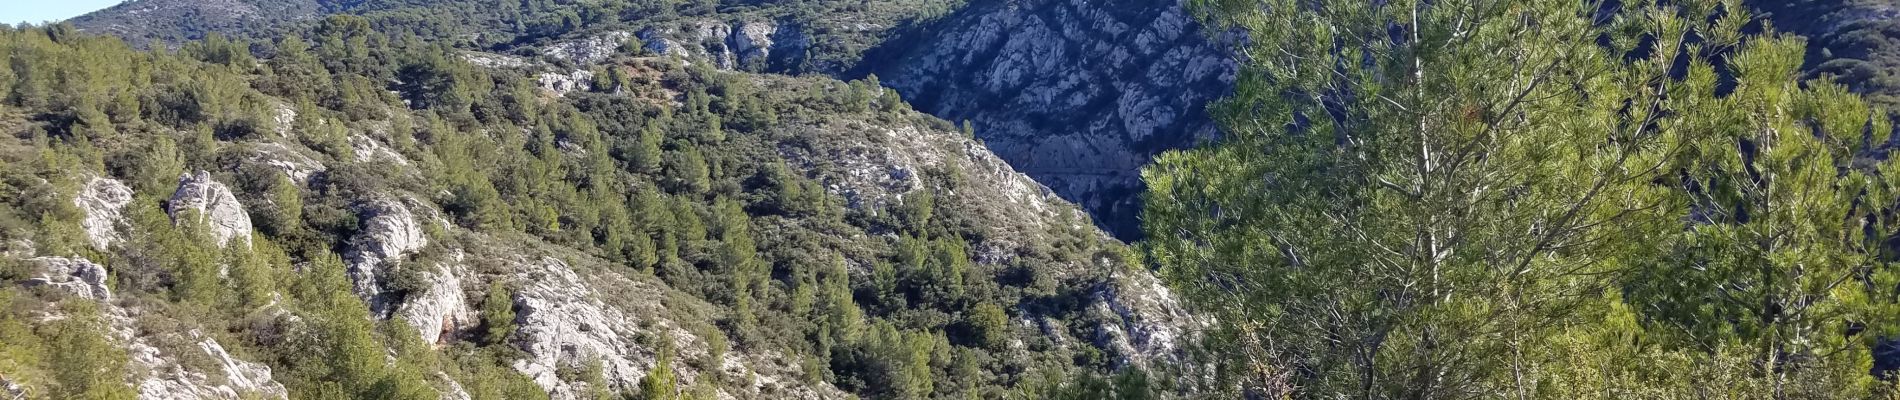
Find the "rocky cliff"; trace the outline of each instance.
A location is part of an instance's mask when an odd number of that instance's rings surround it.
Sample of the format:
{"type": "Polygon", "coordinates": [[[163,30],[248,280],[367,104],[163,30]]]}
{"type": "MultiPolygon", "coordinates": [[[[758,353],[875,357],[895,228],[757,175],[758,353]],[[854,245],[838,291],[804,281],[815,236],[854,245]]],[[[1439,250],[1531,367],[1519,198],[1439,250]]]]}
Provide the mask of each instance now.
{"type": "MultiPolygon", "coordinates": [[[[1187,147],[1217,135],[1205,111],[1206,103],[1226,95],[1237,69],[1226,44],[1238,40],[1232,35],[1211,38],[1177,0],[1144,0],[1114,3],[1085,0],[972,1],[948,15],[895,30],[850,69],[829,71],[849,78],[876,74],[882,84],[894,88],[920,110],[953,122],[969,121],[986,146],[1018,169],[1088,210],[1099,224],[1124,239],[1139,236],[1140,169],[1162,151],[1187,147]]],[[[702,60],[724,69],[796,72],[813,46],[804,27],[767,20],[751,21],[697,20],[647,28],[634,34],[650,53],[702,60]]],[[[620,32],[561,42],[544,53],[587,64],[610,52],[627,33],[620,32]]]]}
{"type": "Polygon", "coordinates": [[[978,1],[899,42],[892,42],[865,60],[866,67],[922,110],[951,121],[973,121],[977,136],[1017,168],[1091,211],[1102,225],[1124,238],[1138,235],[1139,169],[1161,151],[1184,147],[1216,134],[1204,110],[1207,103],[1226,94],[1236,71],[1231,57],[1217,41],[1210,38],[1176,0],[1148,0],[1114,3],[1086,0],[978,1]]]}
{"type": "MultiPolygon", "coordinates": [[[[768,7],[730,14],[687,16],[453,52],[473,67],[435,66],[456,76],[432,84],[488,79],[529,89],[483,100],[472,115],[399,103],[302,106],[278,94],[245,94],[264,129],[203,144],[217,162],[194,161],[174,192],[133,194],[110,173],[89,171],[71,198],[88,213],[77,226],[102,254],[46,269],[27,284],[97,298],[113,275],[145,279],[114,303],[164,302],[172,271],[155,270],[118,243],[149,241],[127,227],[136,211],[156,206],[179,223],[205,226],[223,254],[244,254],[255,237],[301,246],[298,263],[275,276],[314,280],[309,254],[339,254],[344,278],[366,317],[429,346],[450,355],[480,346],[557,400],[636,390],[671,350],[680,386],[711,386],[719,398],[894,398],[892,354],[926,347],[924,375],[967,374],[938,385],[938,393],[1024,387],[1040,374],[1107,373],[1129,366],[1178,373],[1201,326],[1151,274],[1135,265],[1125,246],[1089,222],[1088,213],[1125,236],[1134,232],[1139,169],[1153,153],[1214,135],[1201,109],[1232,76],[1233,65],[1174,2],[1109,5],[1077,1],[976,1],[929,18],[845,5],[831,22],[768,7]],[[730,229],[752,229],[763,264],[757,305],[734,299],[741,250],[729,249],[730,229]],[[811,320],[813,286],[837,279],[853,333],[834,338],[811,320]],[[483,194],[472,178],[502,193],[499,216],[471,214],[483,194]],[[880,76],[856,82],[753,72],[880,76]],[[639,223],[630,235],[609,224],[616,212],[639,223]],[[664,256],[642,262],[630,242],[643,242],[664,256]],[[973,124],[975,136],[915,110],[973,124]],[[456,157],[506,162],[500,167],[458,165],[456,157]],[[741,228],[730,227],[727,204],[743,206],[741,228]],[[864,38],[878,38],[864,60],[838,61],[867,47],[864,38]],[[659,211],[629,204],[656,193],[659,211]],[[500,321],[515,328],[498,338],[488,334],[500,321]],[[494,321],[496,307],[514,318],[494,321]]],[[[144,364],[169,371],[146,398],[223,398],[228,393],[274,397],[299,392],[298,379],[255,372],[282,359],[251,358],[244,346],[281,346],[272,335],[246,335],[227,352],[179,345],[224,340],[216,323],[176,322],[159,332],[112,336],[144,364]],[[228,362],[196,363],[200,351],[228,362]]],[[[294,294],[273,292],[241,331],[282,332],[307,328],[294,294]]],[[[484,398],[465,371],[440,369],[429,384],[451,398],[484,398]]],[[[439,71],[403,64],[400,79],[349,77],[354,84],[402,80],[439,71]]],[[[130,324],[171,321],[157,311],[124,313],[130,324]]],[[[219,265],[218,284],[236,284],[243,270],[219,265]]]]}

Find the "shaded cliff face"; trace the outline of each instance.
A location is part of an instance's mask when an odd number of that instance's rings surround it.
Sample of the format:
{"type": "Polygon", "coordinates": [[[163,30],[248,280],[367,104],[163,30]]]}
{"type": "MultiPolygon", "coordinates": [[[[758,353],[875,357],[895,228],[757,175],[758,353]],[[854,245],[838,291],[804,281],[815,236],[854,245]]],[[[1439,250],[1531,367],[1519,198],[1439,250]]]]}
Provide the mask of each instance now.
{"type": "Polygon", "coordinates": [[[891,43],[866,58],[864,70],[876,74],[883,83],[898,90],[919,109],[950,121],[971,121],[977,133],[995,153],[1065,197],[1087,208],[1101,225],[1122,238],[1139,236],[1139,170],[1161,151],[1185,147],[1214,135],[1214,128],[1204,110],[1207,103],[1228,93],[1236,68],[1232,58],[1175,0],[1147,0],[1111,3],[1083,0],[982,1],[891,43]]]}
{"type": "Polygon", "coordinates": [[[1068,0],[995,1],[982,0],[935,19],[911,19],[902,26],[851,25],[818,28],[835,36],[879,36],[880,45],[864,53],[855,67],[842,68],[830,59],[857,55],[855,50],[838,54],[807,24],[744,16],[692,18],[651,24],[647,27],[564,39],[540,46],[542,56],[581,66],[612,55],[628,38],[636,38],[647,53],[704,62],[720,69],[794,74],[816,72],[857,78],[875,74],[883,85],[894,88],[917,109],[946,120],[971,123],[977,137],[1010,164],[1090,212],[1098,224],[1124,240],[1139,237],[1140,169],[1161,151],[1187,147],[1216,134],[1204,110],[1207,103],[1228,94],[1237,67],[1226,45],[1232,38],[1211,38],[1176,0],[1143,0],[1115,3],[1068,0]]]}

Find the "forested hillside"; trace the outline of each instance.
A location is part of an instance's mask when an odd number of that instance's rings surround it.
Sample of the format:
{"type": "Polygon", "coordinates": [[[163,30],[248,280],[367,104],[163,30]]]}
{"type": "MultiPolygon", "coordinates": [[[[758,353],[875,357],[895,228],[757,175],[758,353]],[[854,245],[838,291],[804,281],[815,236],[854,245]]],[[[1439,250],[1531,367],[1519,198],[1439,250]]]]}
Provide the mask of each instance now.
{"type": "Polygon", "coordinates": [[[1008,162],[1089,211],[1097,223],[1123,239],[1138,238],[1138,171],[1154,154],[1215,136],[1203,108],[1209,100],[1223,96],[1234,72],[1231,56],[1205,34],[1177,0],[1141,0],[1111,4],[1052,0],[704,1],[613,0],[561,1],[431,0],[427,1],[141,0],[73,19],[81,31],[122,36],[133,43],[171,45],[215,31],[229,36],[265,38],[272,32],[307,32],[322,13],[347,13],[365,17],[377,31],[407,32],[430,42],[542,60],[581,69],[623,45],[712,64],[719,69],[788,74],[822,74],[851,81],[877,75],[922,111],[956,122],[973,124],[978,136],[1008,162]]]}
{"type": "Polygon", "coordinates": [[[64,25],[0,30],[0,133],[0,233],[6,238],[0,264],[0,382],[8,394],[36,398],[967,398],[1095,396],[1107,390],[1144,394],[1181,391],[1195,324],[1121,244],[1094,229],[1082,213],[992,155],[957,125],[917,113],[878,83],[727,72],[621,45],[585,69],[452,47],[406,31],[381,30],[368,17],[332,16],[311,22],[307,32],[266,39],[228,39],[218,34],[153,53],[64,25]]]}
{"type": "Polygon", "coordinates": [[[1900,224],[1900,161],[1890,157],[1900,52],[1891,0],[1227,0],[1094,2],[1047,0],[749,1],[587,0],[136,0],[55,26],[0,28],[0,253],[0,398],[876,399],[1889,399],[1900,393],[1900,224]]]}
{"type": "Polygon", "coordinates": [[[135,0],[70,20],[76,27],[89,32],[119,36],[138,46],[154,42],[171,47],[216,33],[229,37],[268,39],[283,33],[307,33],[326,14],[360,15],[378,32],[409,35],[437,44],[534,55],[538,46],[554,40],[611,32],[640,32],[643,40],[663,36],[700,36],[685,44],[719,49],[752,45],[727,41],[723,34],[711,39],[708,24],[735,24],[742,22],[766,22],[786,32],[758,32],[756,40],[770,47],[773,41],[794,49],[775,63],[746,66],[748,70],[796,73],[841,73],[857,65],[860,55],[902,29],[929,21],[963,6],[963,0],[821,1],[613,0],[609,1],[515,0],[135,0]]]}

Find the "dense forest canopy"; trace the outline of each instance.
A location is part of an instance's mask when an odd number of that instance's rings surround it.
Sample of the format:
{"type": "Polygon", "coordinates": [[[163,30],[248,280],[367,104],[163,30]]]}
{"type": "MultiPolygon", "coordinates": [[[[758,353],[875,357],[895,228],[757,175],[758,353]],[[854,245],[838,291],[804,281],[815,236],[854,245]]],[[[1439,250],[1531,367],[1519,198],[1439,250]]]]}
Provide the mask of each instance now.
{"type": "Polygon", "coordinates": [[[1148,252],[1185,294],[1220,320],[1223,369],[1250,396],[1313,398],[1883,398],[1891,395],[1891,371],[1872,367],[1875,348],[1895,335],[1896,286],[1892,209],[1900,202],[1893,162],[1870,156],[1893,132],[1886,114],[1834,82],[1803,80],[1804,40],[1761,25],[1739,1],[1267,1],[1200,1],[1207,17],[1253,34],[1246,74],[1217,112],[1229,136],[1218,146],[1166,155],[1148,173],[1148,252]]]}

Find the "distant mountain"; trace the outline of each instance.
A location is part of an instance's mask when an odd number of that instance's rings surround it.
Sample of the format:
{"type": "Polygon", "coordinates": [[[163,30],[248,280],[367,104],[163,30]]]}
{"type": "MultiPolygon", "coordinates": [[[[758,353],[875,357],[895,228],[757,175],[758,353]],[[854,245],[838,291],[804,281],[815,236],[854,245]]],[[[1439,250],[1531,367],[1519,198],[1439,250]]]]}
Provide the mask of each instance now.
{"type": "Polygon", "coordinates": [[[1803,35],[1809,38],[1808,68],[1812,77],[1830,76],[1890,110],[1900,110],[1900,17],[1900,0],[1755,0],[1749,3],[1765,12],[1778,30],[1803,35]]]}
{"type": "Polygon", "coordinates": [[[220,32],[230,35],[241,35],[267,31],[291,21],[311,19],[320,14],[324,9],[318,0],[133,0],[71,19],[71,23],[85,31],[114,35],[140,45],[152,42],[173,43],[201,39],[211,32],[220,32]]]}

